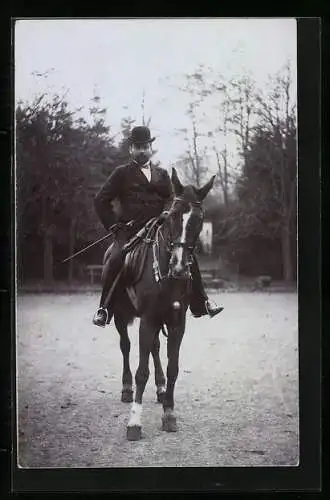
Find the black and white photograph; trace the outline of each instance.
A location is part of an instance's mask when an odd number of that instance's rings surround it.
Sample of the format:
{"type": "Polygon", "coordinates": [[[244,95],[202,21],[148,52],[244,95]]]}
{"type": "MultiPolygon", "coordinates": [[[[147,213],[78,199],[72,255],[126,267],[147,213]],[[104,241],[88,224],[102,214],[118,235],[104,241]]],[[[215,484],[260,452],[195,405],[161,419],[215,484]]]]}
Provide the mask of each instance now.
{"type": "Polygon", "coordinates": [[[21,469],[195,467],[297,467],[300,462],[298,297],[298,214],[297,21],[293,18],[162,18],[84,19],[16,19],[14,28],[15,224],[16,330],[15,334],[17,467],[21,469]]]}

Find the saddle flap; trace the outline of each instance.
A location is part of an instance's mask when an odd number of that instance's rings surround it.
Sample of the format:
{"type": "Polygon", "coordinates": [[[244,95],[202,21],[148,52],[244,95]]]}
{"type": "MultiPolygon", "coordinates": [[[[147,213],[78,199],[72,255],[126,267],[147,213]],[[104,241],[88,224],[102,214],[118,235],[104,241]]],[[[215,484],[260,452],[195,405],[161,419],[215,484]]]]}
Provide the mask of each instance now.
{"type": "MultiPolygon", "coordinates": [[[[128,251],[126,255],[125,260],[124,266],[125,276],[130,285],[134,285],[140,280],[143,273],[148,252],[149,249],[157,228],[157,219],[151,219],[143,229],[133,248],[128,251]]],[[[127,244],[130,245],[130,242],[127,244]]],[[[132,239],[136,238],[136,236],[132,239]]]]}

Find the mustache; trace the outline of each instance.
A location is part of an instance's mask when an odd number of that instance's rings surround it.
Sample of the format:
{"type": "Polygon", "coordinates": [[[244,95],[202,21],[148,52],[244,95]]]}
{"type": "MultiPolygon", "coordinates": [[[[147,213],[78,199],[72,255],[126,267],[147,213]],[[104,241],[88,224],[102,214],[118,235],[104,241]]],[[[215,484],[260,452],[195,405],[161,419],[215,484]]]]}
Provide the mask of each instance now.
{"type": "Polygon", "coordinates": [[[137,161],[145,161],[149,160],[150,156],[149,154],[143,153],[139,153],[135,155],[134,154],[134,159],[137,161]]]}

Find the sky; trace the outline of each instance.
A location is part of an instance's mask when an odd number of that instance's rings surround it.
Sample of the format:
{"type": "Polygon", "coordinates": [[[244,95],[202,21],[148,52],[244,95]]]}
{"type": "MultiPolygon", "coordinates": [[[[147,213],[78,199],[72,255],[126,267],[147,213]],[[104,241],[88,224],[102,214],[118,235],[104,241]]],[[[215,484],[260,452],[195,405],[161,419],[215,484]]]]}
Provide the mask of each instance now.
{"type": "MultiPolygon", "coordinates": [[[[182,135],[175,130],[187,126],[186,99],[181,92],[168,86],[168,78],[177,80],[183,74],[193,72],[200,63],[228,78],[247,72],[251,75],[260,89],[264,89],[269,76],[275,74],[289,59],[293,74],[292,98],[296,100],[296,20],[288,18],[277,19],[247,18],[177,19],[69,19],[17,20],[15,28],[15,99],[31,102],[38,93],[46,91],[51,93],[67,91],[66,98],[73,109],[83,106],[87,110],[94,93],[101,97],[101,106],[107,109],[106,119],[116,137],[120,138],[120,124],[123,117],[130,116],[140,125],[142,118],[141,103],[143,92],[145,93],[145,117],[151,117],[151,132],[156,138],[154,145],[157,150],[155,158],[166,168],[170,168],[186,148],[182,135]],[[36,76],[46,72],[46,76],[36,76]]],[[[209,127],[216,118],[215,107],[219,98],[215,95],[208,112],[209,127]]]]}

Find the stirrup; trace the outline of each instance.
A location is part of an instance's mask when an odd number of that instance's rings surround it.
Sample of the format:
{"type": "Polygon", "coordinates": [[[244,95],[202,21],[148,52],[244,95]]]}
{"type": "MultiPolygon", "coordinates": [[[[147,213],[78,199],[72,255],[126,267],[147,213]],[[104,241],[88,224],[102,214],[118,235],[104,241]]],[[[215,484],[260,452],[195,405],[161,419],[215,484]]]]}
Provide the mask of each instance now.
{"type": "Polygon", "coordinates": [[[96,312],[93,318],[93,324],[96,324],[94,325],[99,326],[105,328],[106,325],[108,321],[108,311],[106,308],[102,307],[100,307],[96,312]],[[99,322],[95,319],[96,317],[100,312],[104,313],[105,311],[105,319],[104,323],[99,321],[99,322]]]}
{"type": "Polygon", "coordinates": [[[205,309],[207,313],[211,318],[215,316],[217,314],[221,312],[224,308],[220,306],[217,306],[217,304],[209,299],[208,299],[206,300],[205,301],[205,309]],[[213,302],[214,307],[212,310],[210,302],[213,302]]]}

